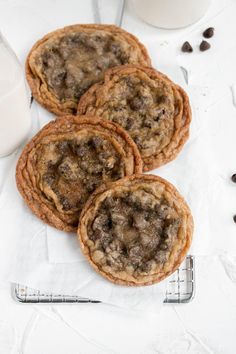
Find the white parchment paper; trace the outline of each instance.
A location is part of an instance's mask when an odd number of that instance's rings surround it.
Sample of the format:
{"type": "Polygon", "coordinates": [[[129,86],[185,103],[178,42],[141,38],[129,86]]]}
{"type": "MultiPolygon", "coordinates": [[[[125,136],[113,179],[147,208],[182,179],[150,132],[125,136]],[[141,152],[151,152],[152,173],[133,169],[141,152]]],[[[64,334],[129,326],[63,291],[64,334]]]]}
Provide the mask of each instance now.
{"type": "MultiPolygon", "coordinates": [[[[0,276],[10,281],[19,282],[32,288],[64,294],[76,294],[86,297],[125,307],[139,309],[157,309],[162,304],[165,288],[165,281],[160,284],[139,288],[131,288],[114,285],[104,279],[93,270],[87,262],[81,252],[75,235],[61,232],[44,224],[34,216],[22,200],[16,188],[14,176],[16,162],[19,153],[1,160],[2,167],[7,166],[4,170],[4,175],[0,200],[0,210],[1,240],[2,245],[0,252],[0,276]]],[[[184,87],[190,95],[193,111],[193,121],[191,127],[191,137],[176,160],[152,172],[166,178],[174,184],[185,198],[191,207],[195,222],[194,239],[191,252],[195,254],[208,254],[210,250],[210,239],[208,210],[215,186],[214,178],[215,172],[214,162],[211,158],[205,129],[205,125],[200,113],[197,109],[202,92],[201,88],[186,87],[182,71],[172,58],[163,54],[162,59],[158,61],[158,69],[166,73],[172,79],[184,87]]],[[[32,135],[53,117],[35,102],[32,108],[32,116],[33,124],[31,134],[32,135]]]]}

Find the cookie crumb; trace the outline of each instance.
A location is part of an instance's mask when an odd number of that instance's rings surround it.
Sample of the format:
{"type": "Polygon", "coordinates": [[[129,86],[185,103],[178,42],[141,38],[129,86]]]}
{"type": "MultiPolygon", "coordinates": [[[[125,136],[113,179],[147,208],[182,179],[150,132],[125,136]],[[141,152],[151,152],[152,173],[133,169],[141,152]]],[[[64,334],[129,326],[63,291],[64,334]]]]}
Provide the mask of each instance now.
{"type": "Polygon", "coordinates": [[[191,45],[187,40],[186,42],[184,42],[181,48],[182,52],[186,52],[189,53],[193,52],[193,49],[191,45]]]}
{"type": "Polygon", "coordinates": [[[200,45],[200,47],[199,45],[200,51],[205,51],[209,49],[210,49],[211,46],[210,43],[206,42],[208,41],[203,40],[200,45]]]}
{"type": "Polygon", "coordinates": [[[203,33],[203,37],[206,38],[210,38],[214,36],[214,30],[216,30],[212,27],[210,27],[206,29],[203,33]]]}

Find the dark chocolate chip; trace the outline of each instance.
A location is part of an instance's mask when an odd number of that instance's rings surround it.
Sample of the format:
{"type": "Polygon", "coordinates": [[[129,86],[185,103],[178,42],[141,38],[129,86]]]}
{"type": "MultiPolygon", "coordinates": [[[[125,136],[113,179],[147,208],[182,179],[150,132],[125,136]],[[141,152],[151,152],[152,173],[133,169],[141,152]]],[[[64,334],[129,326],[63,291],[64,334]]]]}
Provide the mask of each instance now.
{"type": "Polygon", "coordinates": [[[103,139],[101,138],[102,137],[96,136],[92,138],[91,141],[92,144],[94,148],[99,148],[103,146],[103,139]]]}
{"type": "Polygon", "coordinates": [[[133,138],[133,139],[136,144],[139,148],[142,148],[142,144],[143,146],[142,142],[142,138],[140,136],[136,136],[134,137],[133,138]]]}
{"type": "Polygon", "coordinates": [[[68,150],[70,146],[69,141],[65,140],[64,141],[60,141],[57,145],[57,147],[61,154],[62,152],[62,154],[68,152],[68,150]]]}
{"type": "Polygon", "coordinates": [[[211,46],[210,43],[206,42],[208,41],[203,40],[200,45],[200,47],[199,45],[200,51],[205,51],[209,49],[210,49],[211,46]]]}
{"type": "Polygon", "coordinates": [[[87,153],[88,155],[89,150],[88,146],[84,145],[77,145],[77,147],[75,149],[76,154],[80,157],[84,157],[87,153]]]}
{"type": "Polygon", "coordinates": [[[47,174],[43,175],[43,181],[45,181],[45,183],[46,183],[50,186],[52,186],[56,179],[56,176],[55,175],[50,173],[45,173],[47,174]]]}
{"type": "Polygon", "coordinates": [[[86,187],[87,191],[91,193],[92,192],[98,187],[99,182],[97,181],[91,180],[90,180],[86,181],[85,189],[86,187]]]}
{"type": "Polygon", "coordinates": [[[164,95],[161,95],[157,97],[156,101],[158,104],[165,103],[168,101],[168,97],[164,95]]]}
{"type": "Polygon", "coordinates": [[[231,180],[235,183],[236,183],[236,173],[231,176],[231,180]]]}
{"type": "Polygon", "coordinates": [[[137,111],[140,109],[142,109],[144,106],[144,98],[142,97],[136,97],[138,96],[134,97],[131,101],[130,99],[129,104],[132,110],[137,111]]]}
{"type": "Polygon", "coordinates": [[[234,214],[233,219],[236,224],[236,215],[235,216],[234,214]]]}
{"type": "Polygon", "coordinates": [[[206,29],[203,33],[203,37],[206,38],[210,38],[214,36],[214,28],[212,27],[210,27],[206,29]]]}
{"type": "Polygon", "coordinates": [[[69,211],[72,207],[72,206],[67,198],[63,196],[60,196],[59,199],[62,206],[62,209],[65,211],[69,211]]]}
{"type": "Polygon", "coordinates": [[[156,121],[157,121],[164,116],[166,112],[165,109],[160,109],[158,110],[157,110],[156,114],[158,115],[153,119],[156,121]]]}
{"type": "Polygon", "coordinates": [[[140,270],[141,271],[146,273],[150,272],[152,264],[151,266],[151,262],[146,262],[146,263],[141,265],[140,270]]]}
{"type": "Polygon", "coordinates": [[[131,129],[133,125],[133,121],[132,120],[128,118],[126,122],[126,126],[124,127],[128,130],[131,129]]]}
{"type": "Polygon", "coordinates": [[[182,52],[186,52],[189,53],[193,52],[193,49],[191,45],[188,41],[187,41],[183,43],[182,48],[181,47],[182,52]]]}
{"type": "Polygon", "coordinates": [[[101,239],[102,235],[102,231],[100,230],[95,230],[94,232],[93,230],[93,234],[92,232],[89,237],[92,241],[97,241],[95,240],[101,239]]]}

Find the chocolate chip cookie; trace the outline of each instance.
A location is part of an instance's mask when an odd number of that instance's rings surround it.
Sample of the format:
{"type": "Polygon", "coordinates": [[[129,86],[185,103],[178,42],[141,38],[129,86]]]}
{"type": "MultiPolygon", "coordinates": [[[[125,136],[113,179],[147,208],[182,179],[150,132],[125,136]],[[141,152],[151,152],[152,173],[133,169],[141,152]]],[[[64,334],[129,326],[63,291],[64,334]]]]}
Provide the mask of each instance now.
{"type": "Polygon", "coordinates": [[[105,72],[104,80],[92,86],[81,98],[78,107],[78,114],[91,114],[99,116],[107,120],[117,123],[127,130],[139,148],[144,164],[144,170],[147,171],[158,167],[174,159],[182,148],[189,135],[189,128],[191,120],[191,110],[189,100],[187,95],[182,88],[174,83],[163,74],[151,68],[134,65],[116,67],[105,72]]]}
{"type": "Polygon", "coordinates": [[[36,43],[31,50],[26,61],[26,76],[34,97],[41,104],[50,111],[58,115],[73,114],[76,112],[78,102],[82,94],[93,84],[103,79],[104,73],[107,69],[118,65],[129,64],[133,64],[150,65],[150,59],[144,46],[140,43],[136,37],[118,27],[111,25],[102,25],[88,24],[86,25],[73,25],[60,29],[48,34],[36,43]]]}
{"type": "Polygon", "coordinates": [[[127,133],[117,125],[95,117],[83,117],[65,116],[49,123],[26,145],[19,159],[16,170],[16,180],[18,188],[25,201],[34,213],[45,222],[61,230],[70,231],[77,231],[79,216],[86,201],[92,192],[104,182],[116,180],[142,171],[142,160],[135,144],[127,133]]]}
{"type": "Polygon", "coordinates": [[[87,202],[81,214],[78,234],[82,250],[86,257],[97,272],[112,282],[117,284],[134,286],[149,285],[159,282],[177,269],[183,260],[190,246],[193,230],[193,220],[188,206],[173,185],[158,176],[150,175],[133,175],[112,183],[107,183],[96,190],[87,202]]]}

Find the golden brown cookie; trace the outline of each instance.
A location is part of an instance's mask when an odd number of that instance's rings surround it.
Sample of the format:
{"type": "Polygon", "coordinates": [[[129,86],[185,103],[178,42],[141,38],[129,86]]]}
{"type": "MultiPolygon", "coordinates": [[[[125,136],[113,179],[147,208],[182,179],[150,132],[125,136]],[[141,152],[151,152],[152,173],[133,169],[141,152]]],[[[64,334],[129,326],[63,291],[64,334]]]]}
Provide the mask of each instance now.
{"type": "Polygon", "coordinates": [[[144,171],[148,171],[158,167],[174,159],[182,148],[189,135],[189,127],[191,120],[191,110],[188,97],[184,90],[161,73],[152,68],[133,65],[131,66],[122,66],[111,69],[106,72],[103,81],[92,86],[81,98],[78,107],[78,114],[89,114],[96,115],[119,124],[127,130],[139,148],[144,164],[144,171]]]}
{"type": "Polygon", "coordinates": [[[117,125],[94,117],[83,117],[65,116],[49,123],[26,145],[19,159],[16,170],[16,180],[19,191],[27,204],[35,214],[45,222],[61,230],[68,231],[77,231],[79,216],[86,201],[92,192],[104,182],[117,180],[122,177],[142,172],[142,160],[135,144],[127,133],[117,125]]]}
{"type": "Polygon", "coordinates": [[[82,250],[89,261],[96,271],[109,280],[117,284],[134,286],[149,285],[156,283],[165,278],[176,270],[183,260],[190,246],[193,230],[193,221],[190,210],[186,203],[174,186],[167,181],[157,176],[151,175],[133,175],[111,183],[107,183],[96,190],[87,202],[81,213],[78,234],[82,250]]]}
{"type": "Polygon", "coordinates": [[[103,78],[105,70],[118,65],[129,64],[133,64],[150,65],[150,59],[145,48],[136,37],[118,27],[111,25],[105,25],[88,24],[84,25],[74,25],[59,29],[46,35],[34,45],[29,54],[26,63],[26,76],[34,97],[41,104],[50,111],[58,115],[72,114],[76,113],[78,101],[83,93],[93,84],[99,81],[103,78]]]}

